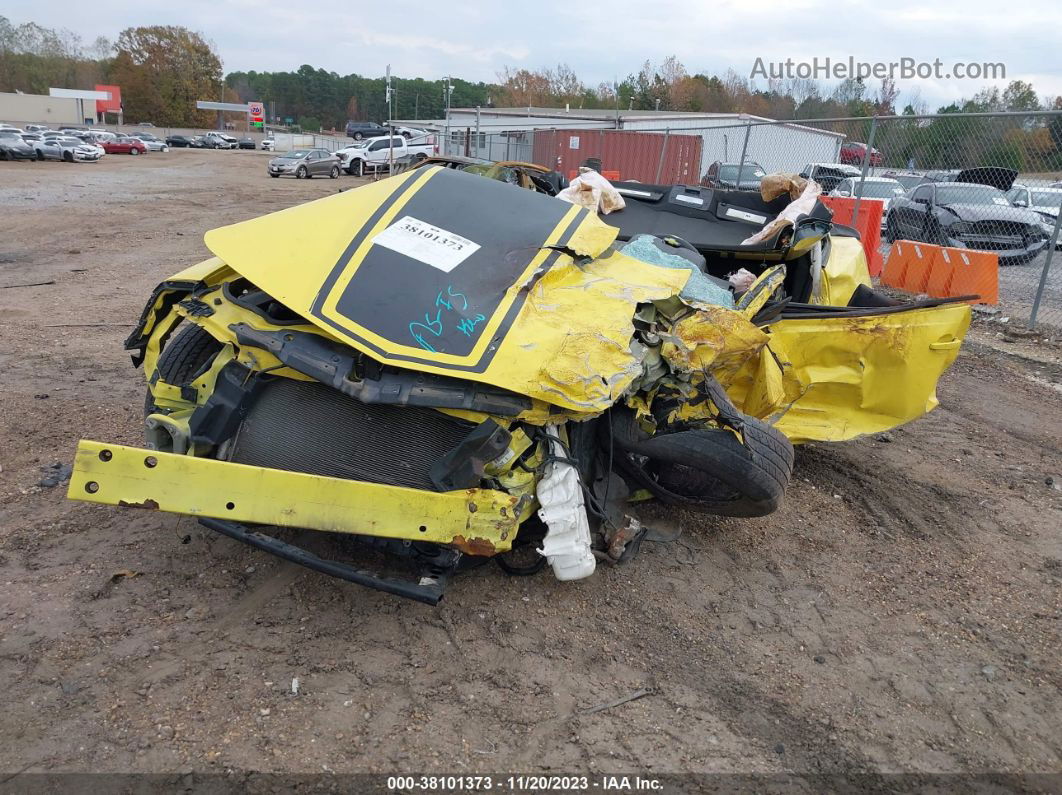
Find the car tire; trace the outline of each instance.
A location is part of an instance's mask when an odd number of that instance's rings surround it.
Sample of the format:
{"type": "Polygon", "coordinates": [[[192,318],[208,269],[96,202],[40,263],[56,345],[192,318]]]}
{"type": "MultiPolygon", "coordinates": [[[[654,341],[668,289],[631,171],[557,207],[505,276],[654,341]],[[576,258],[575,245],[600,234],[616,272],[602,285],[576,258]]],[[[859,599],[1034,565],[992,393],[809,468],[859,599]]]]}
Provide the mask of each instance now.
{"type": "Polygon", "coordinates": [[[616,417],[612,437],[620,454],[615,459],[620,468],[636,485],[649,490],[664,503],[711,514],[736,517],[766,516],[780,506],[792,474],[794,452],[792,444],[782,432],[767,423],[749,416],[742,416],[741,439],[726,429],[706,429],[683,431],[638,440],[638,429],[623,427],[634,422],[630,415],[622,412],[616,417]],[[652,472],[638,461],[647,456],[652,472]]]}
{"type": "Polygon", "coordinates": [[[363,140],[364,136],[361,132],[357,132],[352,136],[354,140],[358,141],[363,140]]]}
{"type": "Polygon", "coordinates": [[[169,147],[168,146],[164,146],[158,151],[163,152],[167,152],[169,151],[169,147]]]}
{"type": "Polygon", "coordinates": [[[331,170],[329,175],[331,179],[337,179],[340,174],[340,170],[338,166],[333,166],[331,170]]]}
{"type": "Polygon", "coordinates": [[[132,155],[138,155],[140,154],[140,150],[136,148],[131,148],[129,154],[132,155]]]}
{"type": "Polygon", "coordinates": [[[42,161],[44,160],[44,156],[42,151],[40,150],[36,150],[35,153],[35,157],[34,159],[38,161],[42,161]]]}
{"type": "Polygon", "coordinates": [[[268,175],[272,178],[279,178],[280,175],[276,173],[271,173],[268,175]]]}
{"type": "MultiPolygon", "coordinates": [[[[165,346],[158,360],[157,370],[161,379],[174,386],[187,386],[193,378],[222,348],[222,344],[201,327],[190,325],[178,332],[165,346]]],[[[148,389],[145,400],[145,416],[156,411],[152,393],[148,389]]]]}
{"type": "Polygon", "coordinates": [[[65,162],[71,163],[75,161],[72,153],[68,152],[64,152],[62,155],[62,160],[65,162]]]}
{"type": "Polygon", "coordinates": [[[354,176],[360,177],[364,176],[364,161],[360,159],[356,159],[354,167],[354,176]]]}
{"type": "Polygon", "coordinates": [[[309,175],[307,170],[305,166],[301,166],[296,170],[295,175],[297,179],[306,179],[309,175]]]}

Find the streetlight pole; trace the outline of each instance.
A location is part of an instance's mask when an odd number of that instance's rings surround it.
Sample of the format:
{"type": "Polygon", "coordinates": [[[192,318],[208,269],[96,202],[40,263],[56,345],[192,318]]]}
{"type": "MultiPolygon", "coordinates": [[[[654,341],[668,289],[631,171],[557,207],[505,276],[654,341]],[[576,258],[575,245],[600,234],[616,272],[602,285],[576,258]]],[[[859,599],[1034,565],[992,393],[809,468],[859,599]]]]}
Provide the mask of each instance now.
{"type": "Polygon", "coordinates": [[[451,96],[453,91],[453,87],[451,83],[451,78],[448,74],[446,78],[446,84],[444,90],[445,112],[445,127],[446,145],[445,150],[449,153],[450,143],[450,110],[451,96]]]}

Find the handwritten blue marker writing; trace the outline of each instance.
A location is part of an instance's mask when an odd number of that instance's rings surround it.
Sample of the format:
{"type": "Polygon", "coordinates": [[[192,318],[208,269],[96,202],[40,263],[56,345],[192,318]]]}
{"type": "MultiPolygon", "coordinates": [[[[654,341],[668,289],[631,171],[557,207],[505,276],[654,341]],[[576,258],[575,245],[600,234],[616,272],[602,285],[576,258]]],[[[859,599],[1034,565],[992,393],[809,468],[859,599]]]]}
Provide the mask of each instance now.
{"type": "MultiPolygon", "coordinates": [[[[454,291],[453,285],[448,285],[445,291],[439,291],[435,300],[434,306],[439,307],[433,320],[429,313],[425,313],[423,322],[417,321],[409,323],[409,330],[416,343],[426,351],[435,353],[436,349],[429,340],[426,334],[432,335],[437,338],[441,337],[444,331],[443,316],[443,310],[450,312],[462,312],[468,310],[468,302],[465,295],[454,291]]],[[[473,318],[462,317],[456,327],[458,331],[466,336],[472,336],[477,326],[486,320],[485,316],[477,313],[473,318]]]]}

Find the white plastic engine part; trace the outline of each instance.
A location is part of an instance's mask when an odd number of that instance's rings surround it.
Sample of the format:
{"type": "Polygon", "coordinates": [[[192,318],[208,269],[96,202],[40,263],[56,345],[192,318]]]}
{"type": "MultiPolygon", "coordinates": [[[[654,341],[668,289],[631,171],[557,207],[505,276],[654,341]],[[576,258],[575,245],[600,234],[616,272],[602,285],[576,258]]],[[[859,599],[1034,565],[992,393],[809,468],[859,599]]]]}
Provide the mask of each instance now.
{"type": "MultiPolygon", "coordinates": [[[[539,553],[547,558],[558,580],[565,581],[580,579],[590,576],[596,569],[596,560],[592,552],[589,525],[578,472],[571,463],[554,460],[547,465],[546,474],[538,483],[536,492],[540,505],[538,516],[547,525],[547,533],[539,553]]],[[[567,458],[567,453],[560,442],[557,426],[551,425],[545,429],[550,438],[550,452],[553,457],[567,458]]]]}

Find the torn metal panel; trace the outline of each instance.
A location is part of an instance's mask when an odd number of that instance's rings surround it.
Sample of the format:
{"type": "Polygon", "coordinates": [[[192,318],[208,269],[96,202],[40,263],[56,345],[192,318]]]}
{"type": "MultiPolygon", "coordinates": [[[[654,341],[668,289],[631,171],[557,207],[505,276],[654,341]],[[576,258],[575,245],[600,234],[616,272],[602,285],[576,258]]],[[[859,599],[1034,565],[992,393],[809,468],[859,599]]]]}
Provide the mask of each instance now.
{"type": "Polygon", "coordinates": [[[786,319],[772,325],[770,346],[801,384],[802,394],[778,420],[776,425],[793,441],[840,441],[893,428],[925,414],[938,405],[935,390],[938,378],[953,363],[970,322],[971,312],[966,304],[953,304],[899,313],[851,317],[786,319]]]}

